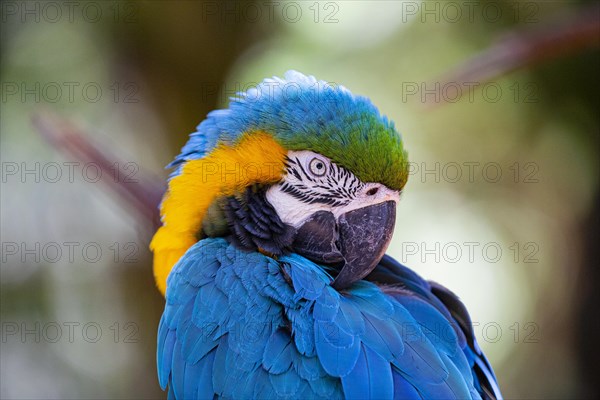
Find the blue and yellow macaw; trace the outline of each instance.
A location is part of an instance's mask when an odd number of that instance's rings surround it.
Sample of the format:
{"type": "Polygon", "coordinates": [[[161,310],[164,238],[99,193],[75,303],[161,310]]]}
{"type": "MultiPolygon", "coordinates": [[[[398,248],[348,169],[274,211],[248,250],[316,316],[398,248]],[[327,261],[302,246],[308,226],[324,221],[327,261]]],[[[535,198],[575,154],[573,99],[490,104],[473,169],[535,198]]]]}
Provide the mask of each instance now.
{"type": "Polygon", "coordinates": [[[384,253],[393,235],[396,206],[408,175],[407,154],[395,126],[365,97],[356,96],[342,86],[335,87],[291,70],[282,78],[267,79],[231,102],[229,109],[210,112],[171,165],[176,168],[161,206],[162,225],[151,242],[157,286],[166,296],[166,306],[159,326],[157,364],[160,384],[173,399],[217,398],[248,399],[293,398],[405,399],[501,398],[492,368],[478,346],[467,310],[454,294],[436,283],[428,282],[384,253]]]}

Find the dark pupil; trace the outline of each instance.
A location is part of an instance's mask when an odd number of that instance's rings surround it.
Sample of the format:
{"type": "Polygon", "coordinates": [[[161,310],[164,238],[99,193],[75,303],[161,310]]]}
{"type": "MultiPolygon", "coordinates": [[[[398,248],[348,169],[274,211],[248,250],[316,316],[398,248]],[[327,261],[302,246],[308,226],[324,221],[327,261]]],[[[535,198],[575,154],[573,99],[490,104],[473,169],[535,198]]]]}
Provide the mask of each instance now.
{"type": "Polygon", "coordinates": [[[319,170],[323,168],[323,164],[319,162],[319,163],[316,164],[316,168],[319,170]]]}

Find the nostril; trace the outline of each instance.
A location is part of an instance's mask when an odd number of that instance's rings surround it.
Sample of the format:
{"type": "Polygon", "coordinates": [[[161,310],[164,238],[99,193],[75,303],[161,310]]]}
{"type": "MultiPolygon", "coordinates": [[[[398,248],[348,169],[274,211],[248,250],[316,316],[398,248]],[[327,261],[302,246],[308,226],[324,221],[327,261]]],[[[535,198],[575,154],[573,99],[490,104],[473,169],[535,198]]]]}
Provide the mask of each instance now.
{"type": "Polygon", "coordinates": [[[365,193],[369,196],[372,196],[376,194],[378,192],[378,188],[376,187],[370,189],[365,193]]]}

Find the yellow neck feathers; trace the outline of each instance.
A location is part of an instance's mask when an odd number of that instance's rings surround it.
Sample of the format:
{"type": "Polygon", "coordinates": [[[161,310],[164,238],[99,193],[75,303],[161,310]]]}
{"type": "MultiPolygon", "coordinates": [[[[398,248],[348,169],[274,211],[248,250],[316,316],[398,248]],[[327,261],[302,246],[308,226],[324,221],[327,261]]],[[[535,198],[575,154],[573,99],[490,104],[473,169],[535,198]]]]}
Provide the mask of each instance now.
{"type": "Polygon", "coordinates": [[[246,133],[234,146],[219,145],[208,155],[201,159],[188,161],[184,165],[180,174],[170,180],[167,192],[161,204],[161,213],[163,226],[158,229],[149,246],[154,253],[154,274],[157,286],[163,295],[165,294],[167,277],[174,265],[197,240],[196,235],[199,231],[204,217],[209,207],[218,197],[232,195],[253,184],[270,184],[279,181],[283,174],[286,150],[265,132],[246,133]]]}

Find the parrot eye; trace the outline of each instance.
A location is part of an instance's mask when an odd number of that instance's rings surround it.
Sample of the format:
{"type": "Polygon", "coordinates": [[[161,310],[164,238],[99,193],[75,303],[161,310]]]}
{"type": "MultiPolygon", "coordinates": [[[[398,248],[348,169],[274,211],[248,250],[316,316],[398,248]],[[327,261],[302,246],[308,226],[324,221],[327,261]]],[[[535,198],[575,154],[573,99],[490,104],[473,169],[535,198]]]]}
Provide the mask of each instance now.
{"type": "Polygon", "coordinates": [[[327,171],[327,169],[326,165],[324,161],[320,159],[315,157],[310,161],[309,165],[309,169],[312,174],[318,177],[321,177],[325,175],[327,171]]]}

